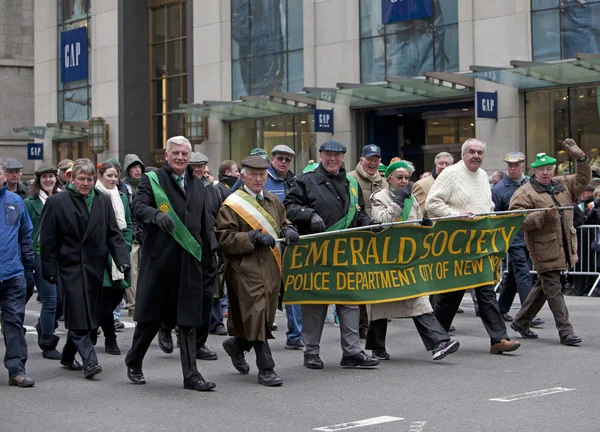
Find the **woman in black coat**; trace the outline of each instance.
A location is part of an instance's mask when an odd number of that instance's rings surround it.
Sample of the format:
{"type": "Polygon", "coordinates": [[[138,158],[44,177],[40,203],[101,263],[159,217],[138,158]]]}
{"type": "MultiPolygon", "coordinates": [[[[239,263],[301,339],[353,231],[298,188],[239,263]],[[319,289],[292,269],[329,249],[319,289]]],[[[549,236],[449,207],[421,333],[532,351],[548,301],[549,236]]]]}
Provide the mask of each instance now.
{"type": "Polygon", "coordinates": [[[75,355],[78,351],[84,363],[84,377],[91,378],[102,371],[90,339],[90,330],[98,328],[102,304],[103,279],[109,252],[122,273],[129,269],[129,255],[122,234],[117,225],[110,198],[102,194],[94,189],[96,170],[94,164],[88,159],[79,159],[74,164],[71,183],[66,191],[49,197],[42,213],[40,237],[42,264],[42,277],[50,283],[55,284],[59,279],[63,290],[63,296],[65,327],[69,330],[66,343],[61,356],[61,364],[71,370],[81,370],[82,366],[75,360],[75,355]]]}

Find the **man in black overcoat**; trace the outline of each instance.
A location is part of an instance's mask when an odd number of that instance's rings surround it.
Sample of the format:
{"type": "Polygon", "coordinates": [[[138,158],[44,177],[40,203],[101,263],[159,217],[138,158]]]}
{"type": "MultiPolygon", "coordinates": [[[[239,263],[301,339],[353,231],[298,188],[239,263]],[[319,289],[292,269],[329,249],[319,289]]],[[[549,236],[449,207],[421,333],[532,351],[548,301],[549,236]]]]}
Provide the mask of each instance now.
{"type": "Polygon", "coordinates": [[[40,233],[40,253],[42,261],[42,277],[55,286],[59,280],[63,290],[63,299],[65,326],[68,330],[67,340],[62,353],[60,363],[70,370],[84,370],[84,376],[89,379],[102,371],[90,338],[90,330],[95,332],[99,325],[102,304],[103,278],[110,254],[122,273],[129,269],[129,254],[122,235],[117,223],[110,198],[94,189],[96,178],[96,168],[89,159],[78,159],[74,164],[71,182],[65,191],[48,197],[42,213],[40,233]],[[83,361],[83,368],[74,357],[78,351],[83,361]]]}
{"type": "Polygon", "coordinates": [[[168,198],[169,203],[161,202],[157,204],[150,179],[147,175],[142,176],[136,197],[132,204],[132,216],[144,225],[144,241],[142,249],[134,319],[137,323],[131,348],[125,359],[128,378],[135,384],[146,384],[142,369],[144,356],[163,322],[168,328],[178,325],[180,333],[180,352],[185,388],[200,391],[207,391],[215,387],[215,383],[205,381],[197,369],[196,360],[196,329],[202,325],[202,307],[204,292],[202,280],[202,262],[212,259],[209,232],[213,227],[208,224],[205,205],[205,188],[193,174],[193,170],[189,165],[191,154],[191,145],[185,137],[171,137],[166,144],[165,165],[155,173],[160,186],[168,198]],[[176,222],[168,213],[172,210],[202,250],[202,261],[186,251],[175,238],[176,222]]]}

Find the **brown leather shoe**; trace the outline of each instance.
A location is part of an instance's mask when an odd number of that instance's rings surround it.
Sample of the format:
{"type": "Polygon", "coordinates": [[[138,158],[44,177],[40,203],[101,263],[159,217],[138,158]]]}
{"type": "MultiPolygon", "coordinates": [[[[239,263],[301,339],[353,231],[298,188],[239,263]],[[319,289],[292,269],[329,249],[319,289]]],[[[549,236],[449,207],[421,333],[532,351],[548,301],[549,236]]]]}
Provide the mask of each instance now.
{"type": "Polygon", "coordinates": [[[29,377],[26,375],[19,375],[9,378],[9,385],[12,386],[16,386],[25,388],[28,387],[33,387],[35,384],[34,380],[29,377]]]}
{"type": "Polygon", "coordinates": [[[490,351],[491,354],[501,354],[504,352],[511,352],[517,350],[520,346],[519,342],[510,341],[506,339],[502,339],[501,341],[491,346],[490,351]]]}

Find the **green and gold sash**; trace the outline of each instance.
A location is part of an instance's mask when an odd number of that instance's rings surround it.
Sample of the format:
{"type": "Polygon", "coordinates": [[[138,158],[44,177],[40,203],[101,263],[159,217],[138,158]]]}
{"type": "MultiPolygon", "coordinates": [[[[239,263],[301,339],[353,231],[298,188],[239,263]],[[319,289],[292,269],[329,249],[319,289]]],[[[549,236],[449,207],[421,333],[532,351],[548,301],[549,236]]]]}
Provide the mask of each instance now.
{"type": "Polygon", "coordinates": [[[350,202],[348,212],[346,216],[345,216],[333,225],[329,227],[326,231],[333,231],[345,229],[349,228],[353,220],[356,213],[360,208],[359,204],[358,189],[358,181],[353,177],[347,174],[347,179],[349,182],[349,194],[350,202]]]}
{"type": "MultiPolygon", "coordinates": [[[[254,230],[260,230],[269,234],[275,239],[279,239],[279,227],[271,215],[254,199],[246,192],[238,189],[234,193],[230,194],[223,204],[229,207],[245,221],[254,230]]],[[[281,251],[277,243],[271,250],[280,270],[282,269],[281,256],[281,251]]]]}
{"type": "Polygon", "coordinates": [[[173,209],[171,204],[164,190],[160,185],[158,178],[155,172],[146,172],[145,175],[149,178],[157,208],[164,213],[169,215],[174,220],[176,227],[170,234],[177,242],[181,246],[190,254],[200,262],[202,259],[202,249],[199,243],[192,235],[173,209]]]}

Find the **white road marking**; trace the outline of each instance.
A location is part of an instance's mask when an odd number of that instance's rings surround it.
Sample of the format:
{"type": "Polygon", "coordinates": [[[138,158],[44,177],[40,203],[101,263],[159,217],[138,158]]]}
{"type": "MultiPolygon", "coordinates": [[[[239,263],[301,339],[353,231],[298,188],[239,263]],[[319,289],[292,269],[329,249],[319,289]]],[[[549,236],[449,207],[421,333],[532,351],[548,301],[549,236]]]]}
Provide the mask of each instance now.
{"type": "Polygon", "coordinates": [[[542,396],[576,390],[577,389],[573,389],[558,387],[553,388],[524,393],[497,398],[489,399],[491,401],[506,402],[510,402],[524,399],[529,398],[542,396]]]}
{"type": "Polygon", "coordinates": [[[426,421],[413,421],[409,426],[409,432],[422,432],[426,423],[426,421]]]}
{"type": "Polygon", "coordinates": [[[404,420],[404,418],[395,417],[389,416],[381,416],[368,419],[345,423],[340,424],[321,427],[312,429],[315,431],[331,432],[344,430],[368,426],[390,422],[404,420]]]}

